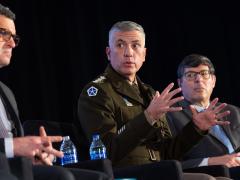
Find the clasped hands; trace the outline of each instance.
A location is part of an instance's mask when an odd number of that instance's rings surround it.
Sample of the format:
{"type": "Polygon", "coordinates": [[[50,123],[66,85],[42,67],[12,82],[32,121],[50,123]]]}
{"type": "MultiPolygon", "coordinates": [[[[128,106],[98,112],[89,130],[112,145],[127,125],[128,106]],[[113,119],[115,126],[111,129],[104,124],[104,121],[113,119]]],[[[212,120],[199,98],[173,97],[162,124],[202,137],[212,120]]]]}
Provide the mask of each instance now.
{"type": "Polygon", "coordinates": [[[14,151],[14,155],[17,156],[22,156],[30,158],[32,160],[33,164],[39,164],[52,165],[52,163],[54,159],[54,157],[63,157],[63,153],[53,148],[52,145],[53,142],[58,142],[62,141],[62,137],[60,136],[47,136],[44,127],[41,126],[39,130],[40,136],[29,136],[13,138],[14,151]]]}
{"type": "MultiPolygon", "coordinates": [[[[160,120],[167,112],[172,112],[181,111],[183,107],[172,107],[172,105],[184,99],[184,97],[183,96],[175,97],[174,96],[180,92],[181,92],[181,88],[179,88],[172,90],[174,83],[170,83],[163,91],[161,94],[157,91],[152,100],[146,111],[150,118],[156,121],[160,120]]],[[[197,128],[198,128],[203,131],[209,130],[212,126],[217,125],[226,125],[230,123],[229,121],[217,121],[220,119],[230,114],[230,111],[227,111],[221,112],[226,106],[228,104],[224,103],[220,103],[219,105],[216,105],[218,101],[218,98],[215,98],[210,104],[208,108],[205,111],[198,113],[195,108],[191,105],[190,108],[192,112],[193,116],[193,121],[197,128]]]]}

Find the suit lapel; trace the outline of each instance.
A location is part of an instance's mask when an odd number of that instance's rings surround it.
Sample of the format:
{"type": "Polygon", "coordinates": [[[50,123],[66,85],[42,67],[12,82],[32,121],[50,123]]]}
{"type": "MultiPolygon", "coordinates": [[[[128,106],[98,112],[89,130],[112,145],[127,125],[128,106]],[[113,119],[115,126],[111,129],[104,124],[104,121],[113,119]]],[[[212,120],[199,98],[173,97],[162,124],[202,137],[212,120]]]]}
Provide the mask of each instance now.
{"type": "MultiPolygon", "coordinates": [[[[222,125],[221,127],[225,133],[226,135],[229,139],[233,146],[234,148],[236,146],[233,139],[232,140],[232,136],[230,132],[231,130],[229,125],[222,125]]],[[[225,146],[222,141],[217,138],[219,137],[215,137],[215,135],[211,132],[213,131],[210,131],[209,134],[213,136],[217,139],[225,146]]],[[[225,117],[223,118],[221,118],[220,121],[225,121],[228,119],[225,117]]],[[[220,105],[220,103],[217,103],[216,106],[220,105]]]]}
{"type": "Polygon", "coordinates": [[[5,108],[6,111],[10,116],[9,120],[10,118],[14,124],[12,125],[14,125],[16,129],[15,128],[15,132],[13,132],[13,135],[16,136],[23,136],[23,130],[19,119],[10,102],[9,101],[9,100],[6,95],[1,86],[0,87],[0,94],[2,98],[5,108]]]}
{"type": "Polygon", "coordinates": [[[178,106],[179,106],[183,108],[183,110],[182,110],[184,114],[189,118],[187,118],[190,122],[192,119],[192,113],[189,107],[190,105],[190,103],[188,101],[184,100],[182,102],[181,100],[178,104],[177,102],[178,106]]]}
{"type": "Polygon", "coordinates": [[[149,86],[144,84],[137,75],[137,78],[139,89],[141,93],[143,96],[143,100],[145,104],[144,105],[146,109],[148,107],[151,100],[152,100],[155,93],[155,92],[152,87],[149,86]]]}
{"type": "MultiPolygon", "coordinates": [[[[234,140],[231,132],[230,125],[224,125],[222,126],[221,126],[223,130],[229,139],[235,149],[236,145],[236,144],[234,140]]],[[[228,119],[226,117],[221,119],[222,121],[226,121],[228,119]]]]}
{"type": "MultiPolygon", "coordinates": [[[[185,100],[180,102],[179,103],[181,107],[182,105],[183,109],[183,113],[187,115],[186,116],[190,117],[188,118],[191,122],[192,118],[192,113],[189,106],[191,105],[191,103],[185,100]]],[[[209,131],[209,135],[216,139],[225,146],[216,136],[215,138],[215,135],[210,132],[212,131],[209,131]]]]}
{"type": "Polygon", "coordinates": [[[121,82],[117,83],[115,82],[114,81],[113,86],[118,93],[126,97],[130,98],[135,101],[139,103],[144,104],[143,100],[134,89],[133,87],[126,82],[121,82]]]}

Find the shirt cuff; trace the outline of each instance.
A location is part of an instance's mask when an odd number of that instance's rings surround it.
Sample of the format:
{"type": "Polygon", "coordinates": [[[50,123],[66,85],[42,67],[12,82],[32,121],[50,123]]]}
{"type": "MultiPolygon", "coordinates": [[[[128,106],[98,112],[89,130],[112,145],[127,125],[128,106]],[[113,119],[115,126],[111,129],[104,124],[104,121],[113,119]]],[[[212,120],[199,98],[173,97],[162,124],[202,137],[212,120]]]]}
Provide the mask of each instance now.
{"type": "Polygon", "coordinates": [[[208,166],[208,159],[210,158],[204,158],[200,164],[199,163],[199,167],[204,166],[208,166]]]}
{"type": "Polygon", "coordinates": [[[14,157],[13,144],[13,138],[4,138],[5,150],[5,154],[7,158],[13,158],[14,157]]]}

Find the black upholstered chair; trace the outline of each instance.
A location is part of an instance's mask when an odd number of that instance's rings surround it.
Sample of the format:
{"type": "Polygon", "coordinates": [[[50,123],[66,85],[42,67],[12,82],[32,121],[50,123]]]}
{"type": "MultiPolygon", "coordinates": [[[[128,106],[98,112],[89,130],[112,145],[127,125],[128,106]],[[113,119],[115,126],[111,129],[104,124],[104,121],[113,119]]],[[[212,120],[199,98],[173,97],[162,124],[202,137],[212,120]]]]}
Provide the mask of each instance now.
{"type": "Polygon", "coordinates": [[[170,160],[163,160],[158,163],[154,163],[136,166],[130,166],[130,167],[114,169],[114,177],[117,178],[125,178],[123,177],[131,178],[135,178],[138,180],[149,180],[147,179],[156,180],[182,180],[183,178],[182,174],[183,175],[181,166],[179,162],[178,161],[170,160]]]}

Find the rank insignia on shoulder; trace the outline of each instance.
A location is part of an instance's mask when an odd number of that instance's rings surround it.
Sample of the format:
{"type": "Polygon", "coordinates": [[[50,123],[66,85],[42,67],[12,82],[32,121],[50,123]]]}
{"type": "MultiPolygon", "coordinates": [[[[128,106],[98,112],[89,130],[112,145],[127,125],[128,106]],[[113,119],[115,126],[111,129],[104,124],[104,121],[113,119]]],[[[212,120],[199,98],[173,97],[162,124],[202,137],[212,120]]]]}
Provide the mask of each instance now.
{"type": "Polygon", "coordinates": [[[127,100],[127,99],[123,97],[123,99],[127,106],[133,106],[133,104],[127,100]]]}
{"type": "Polygon", "coordinates": [[[124,124],[117,132],[118,135],[122,133],[126,128],[124,124]]]}
{"type": "Polygon", "coordinates": [[[90,88],[89,87],[87,91],[88,95],[89,96],[96,96],[98,91],[98,89],[96,87],[92,86],[90,88]]]}
{"type": "Polygon", "coordinates": [[[93,81],[93,83],[101,83],[107,78],[104,76],[100,76],[100,77],[93,81]]]}

